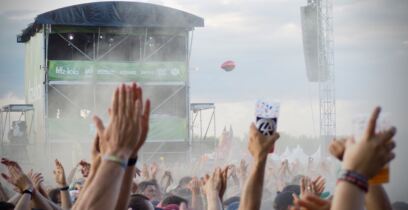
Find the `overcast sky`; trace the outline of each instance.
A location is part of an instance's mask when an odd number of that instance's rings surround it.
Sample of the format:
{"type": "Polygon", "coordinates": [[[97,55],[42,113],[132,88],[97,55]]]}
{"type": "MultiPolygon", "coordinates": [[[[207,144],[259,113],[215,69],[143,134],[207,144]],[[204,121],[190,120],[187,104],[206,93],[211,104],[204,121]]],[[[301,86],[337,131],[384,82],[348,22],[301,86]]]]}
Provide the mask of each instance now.
{"type": "MultiPolygon", "coordinates": [[[[254,119],[254,102],[259,98],[282,101],[282,109],[279,125],[279,130],[296,135],[318,135],[318,122],[317,85],[307,82],[303,54],[299,7],[306,4],[306,0],[177,0],[149,2],[184,10],[204,18],[206,27],[195,29],[191,65],[199,70],[191,71],[191,92],[192,102],[215,102],[217,107],[217,123],[219,131],[225,125],[232,124],[237,134],[242,136],[248,129],[248,123],[254,119]],[[227,73],[219,69],[220,64],[227,59],[233,59],[237,65],[235,70],[227,73]]],[[[405,153],[401,148],[408,148],[408,144],[401,137],[407,137],[408,114],[406,110],[408,106],[408,0],[336,0],[334,6],[335,59],[337,111],[337,133],[342,134],[350,134],[352,116],[359,113],[369,113],[374,105],[381,105],[390,115],[391,121],[398,126],[399,132],[397,140],[400,153],[405,153]]],[[[21,101],[23,97],[23,81],[24,45],[16,43],[16,35],[40,13],[61,7],[91,1],[73,0],[69,1],[41,0],[24,1],[20,0],[1,0],[0,5],[0,67],[0,105],[12,102],[21,101]]]]}
{"type": "MultiPolygon", "coordinates": [[[[191,96],[193,102],[216,102],[218,106],[218,125],[231,124],[242,134],[247,130],[247,122],[253,119],[253,105],[258,98],[282,101],[282,112],[279,126],[281,130],[298,135],[318,135],[318,122],[317,85],[307,81],[303,55],[299,7],[305,4],[306,0],[226,0],[222,1],[214,0],[203,1],[179,0],[149,2],[184,10],[204,18],[206,27],[195,29],[191,66],[199,70],[191,72],[191,96]],[[227,73],[219,69],[220,64],[227,59],[233,59],[237,64],[237,69],[227,73]]],[[[403,112],[408,98],[406,81],[408,59],[408,2],[403,0],[395,0],[391,2],[383,0],[337,0],[334,5],[335,59],[338,133],[345,134],[350,132],[349,122],[353,113],[366,112],[376,104],[382,105],[386,111],[393,113],[403,112]]],[[[87,2],[82,0],[60,1],[34,0],[36,1],[2,0],[0,10],[0,26],[2,30],[0,36],[0,61],[2,65],[0,72],[0,98],[14,97],[23,98],[23,77],[24,45],[16,43],[16,35],[40,13],[65,6],[87,2]]],[[[401,123],[407,119],[395,119],[401,123]]]]}

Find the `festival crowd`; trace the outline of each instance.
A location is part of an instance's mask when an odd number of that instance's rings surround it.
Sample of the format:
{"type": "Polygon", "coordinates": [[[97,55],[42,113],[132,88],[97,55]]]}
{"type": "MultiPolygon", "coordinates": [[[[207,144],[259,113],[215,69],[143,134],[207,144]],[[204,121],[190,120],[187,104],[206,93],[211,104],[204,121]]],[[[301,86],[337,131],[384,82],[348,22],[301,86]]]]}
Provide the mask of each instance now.
{"type": "Polygon", "coordinates": [[[331,173],[331,163],[323,160],[315,164],[310,158],[307,164],[283,160],[277,164],[268,157],[280,137],[278,131],[270,136],[262,135],[253,123],[249,125],[248,150],[251,157],[238,163],[226,163],[222,166],[202,169],[199,174],[188,174],[189,170],[182,170],[176,167],[165,167],[156,163],[138,163],[138,155],[146,140],[149,131],[150,99],[143,100],[142,88],[135,83],[129,85],[121,85],[115,90],[111,106],[108,110],[110,121],[106,126],[97,115],[93,119],[97,130],[91,150],[91,158],[90,162],[82,161],[68,173],[60,161],[55,160],[53,187],[46,186],[43,173],[33,170],[24,172],[18,162],[3,157],[1,161],[8,173],[2,173],[2,177],[8,184],[0,185],[0,210],[49,210],[62,209],[85,210],[151,210],[155,209],[170,210],[253,210],[265,209],[288,210],[358,210],[362,209],[378,210],[404,209],[404,203],[391,204],[386,192],[381,184],[370,184],[370,180],[383,170],[395,157],[393,150],[396,146],[393,138],[396,133],[395,126],[377,133],[375,128],[381,110],[378,106],[374,109],[361,139],[346,138],[334,139],[329,146],[329,152],[340,164],[340,169],[335,174],[331,173]],[[328,189],[328,180],[334,180],[332,189],[328,189]],[[80,178],[73,176],[78,169],[82,173],[80,178]],[[141,166],[139,171],[135,164],[141,166]]]}

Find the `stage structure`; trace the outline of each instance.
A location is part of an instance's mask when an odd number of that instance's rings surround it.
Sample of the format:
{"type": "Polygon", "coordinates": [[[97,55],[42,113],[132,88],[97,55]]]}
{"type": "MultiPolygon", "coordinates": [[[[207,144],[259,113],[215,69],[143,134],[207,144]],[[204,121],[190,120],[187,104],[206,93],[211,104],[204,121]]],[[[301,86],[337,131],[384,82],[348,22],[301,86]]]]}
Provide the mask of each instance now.
{"type": "Polygon", "coordinates": [[[194,136],[195,132],[194,131],[196,126],[199,127],[199,139],[197,140],[202,141],[207,139],[208,132],[212,124],[213,130],[213,134],[215,138],[216,136],[216,130],[215,111],[215,107],[214,103],[193,103],[190,105],[192,113],[191,132],[191,141],[194,141],[195,137],[194,136]],[[206,124],[203,124],[203,118],[202,117],[203,111],[207,111],[207,110],[211,112],[209,113],[204,113],[206,114],[210,114],[210,118],[206,124]],[[203,134],[203,125],[204,125],[205,132],[203,134]]]}
{"type": "Polygon", "coordinates": [[[28,141],[33,135],[33,128],[34,110],[32,104],[11,104],[3,106],[0,110],[0,141],[0,157],[9,157],[13,156],[15,160],[24,163],[28,163],[28,156],[26,148],[28,141]]]}
{"type": "Polygon", "coordinates": [[[333,0],[308,0],[307,4],[308,5],[301,7],[301,15],[303,38],[304,52],[307,75],[309,81],[318,83],[319,89],[320,128],[320,137],[323,143],[323,155],[327,153],[328,144],[336,134],[336,111],[335,88],[334,52],[333,25],[333,0]]]}
{"type": "MultiPolygon", "coordinates": [[[[74,162],[82,158],[88,158],[90,142],[94,138],[95,128],[92,122],[92,115],[96,114],[102,117],[105,123],[108,123],[107,109],[110,105],[113,91],[120,83],[138,82],[143,88],[145,98],[150,97],[152,104],[150,131],[144,152],[149,153],[155,144],[174,142],[185,146],[180,152],[188,152],[189,128],[189,65],[194,27],[204,27],[204,19],[186,12],[154,4],[134,2],[97,2],[70,6],[54,10],[38,15],[35,19],[17,38],[18,43],[25,43],[25,87],[26,103],[33,104],[35,115],[33,142],[46,145],[45,154],[52,159],[64,154],[74,162]]],[[[142,153],[140,159],[144,158],[142,153]]]]}

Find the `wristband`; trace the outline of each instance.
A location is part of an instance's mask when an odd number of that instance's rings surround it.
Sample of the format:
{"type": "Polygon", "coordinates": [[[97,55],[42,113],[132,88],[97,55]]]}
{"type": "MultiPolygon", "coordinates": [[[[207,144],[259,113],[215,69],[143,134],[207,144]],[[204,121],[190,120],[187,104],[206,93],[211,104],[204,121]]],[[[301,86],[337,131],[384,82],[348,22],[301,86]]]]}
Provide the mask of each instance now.
{"type": "Polygon", "coordinates": [[[134,158],[130,158],[128,161],[127,165],[128,167],[135,166],[137,162],[138,158],[137,156],[134,158]]]}
{"type": "Polygon", "coordinates": [[[27,193],[28,195],[29,193],[31,197],[33,193],[33,192],[27,189],[28,190],[25,190],[21,193],[23,194],[27,193]]]}
{"type": "Polygon", "coordinates": [[[126,168],[127,166],[127,161],[123,159],[121,159],[115,156],[111,155],[105,155],[101,158],[104,160],[106,160],[114,162],[119,164],[122,168],[126,168]]]}
{"type": "Polygon", "coordinates": [[[59,188],[60,191],[67,191],[69,188],[69,186],[67,186],[59,188]]]}
{"type": "Polygon", "coordinates": [[[368,179],[364,176],[358,173],[353,171],[345,170],[342,174],[338,180],[338,182],[341,181],[345,181],[352,184],[356,186],[366,193],[368,192],[368,179]]]}

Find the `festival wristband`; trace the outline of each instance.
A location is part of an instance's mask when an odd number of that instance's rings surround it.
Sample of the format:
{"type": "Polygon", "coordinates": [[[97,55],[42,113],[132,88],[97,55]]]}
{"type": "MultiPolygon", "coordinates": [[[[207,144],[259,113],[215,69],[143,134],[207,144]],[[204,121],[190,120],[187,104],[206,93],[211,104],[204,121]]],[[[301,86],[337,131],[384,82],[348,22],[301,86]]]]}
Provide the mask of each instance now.
{"type": "Polygon", "coordinates": [[[341,181],[345,181],[356,186],[366,193],[368,192],[368,179],[364,176],[356,172],[347,170],[344,170],[338,180],[338,182],[341,181]]]}
{"type": "Polygon", "coordinates": [[[127,165],[128,167],[135,166],[137,162],[138,158],[137,156],[134,158],[130,158],[128,161],[127,165]]]}
{"type": "Polygon", "coordinates": [[[122,168],[126,168],[127,166],[127,161],[119,158],[115,156],[111,155],[104,155],[103,158],[103,160],[111,161],[119,164],[122,168]]]}
{"type": "Polygon", "coordinates": [[[59,188],[60,191],[67,191],[69,188],[69,186],[67,186],[59,188]]]}

